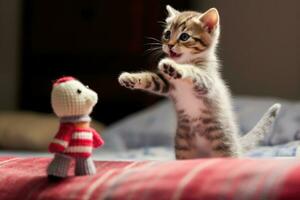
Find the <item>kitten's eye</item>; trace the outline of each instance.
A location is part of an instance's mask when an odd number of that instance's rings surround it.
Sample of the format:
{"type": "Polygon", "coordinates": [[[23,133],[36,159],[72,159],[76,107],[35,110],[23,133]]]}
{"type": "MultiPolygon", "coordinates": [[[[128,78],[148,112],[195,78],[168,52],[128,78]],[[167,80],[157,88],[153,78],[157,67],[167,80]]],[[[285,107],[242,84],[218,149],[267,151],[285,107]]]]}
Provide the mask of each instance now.
{"type": "Polygon", "coordinates": [[[186,33],[182,33],[179,38],[181,41],[187,41],[190,37],[190,35],[186,33]]]}
{"type": "Polygon", "coordinates": [[[169,40],[171,35],[171,30],[170,32],[169,30],[165,32],[164,35],[164,39],[169,40]]]}
{"type": "Polygon", "coordinates": [[[83,92],[79,89],[77,89],[77,94],[81,94],[83,92]]]}

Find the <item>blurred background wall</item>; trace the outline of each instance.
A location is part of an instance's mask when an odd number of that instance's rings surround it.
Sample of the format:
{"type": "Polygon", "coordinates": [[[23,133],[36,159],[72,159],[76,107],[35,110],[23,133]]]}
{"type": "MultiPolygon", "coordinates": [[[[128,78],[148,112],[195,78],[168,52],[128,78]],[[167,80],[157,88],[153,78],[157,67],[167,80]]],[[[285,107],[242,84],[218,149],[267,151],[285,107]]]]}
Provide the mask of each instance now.
{"type": "Polygon", "coordinates": [[[19,72],[21,64],[20,57],[21,59],[21,41],[20,37],[22,33],[21,28],[21,15],[22,11],[21,6],[21,0],[0,0],[0,95],[0,109],[10,110],[18,108],[18,99],[20,79],[19,72]]]}
{"type": "Polygon", "coordinates": [[[220,48],[220,56],[223,63],[223,69],[224,75],[234,93],[239,94],[266,96],[276,96],[291,99],[300,99],[300,1],[296,0],[283,1],[281,0],[250,0],[246,1],[230,0],[223,1],[216,0],[202,1],[194,1],[193,7],[198,7],[201,11],[215,6],[220,11],[222,28],[220,48]]]}
{"type": "Polygon", "coordinates": [[[195,0],[184,1],[178,0],[150,0],[107,1],[95,0],[64,0],[58,1],[40,0],[0,0],[0,109],[14,109],[31,110],[43,112],[51,112],[50,101],[51,81],[63,75],[74,75],[94,89],[99,93],[100,101],[95,110],[94,115],[96,119],[109,123],[158,101],[160,98],[139,92],[133,92],[120,87],[117,82],[117,77],[121,71],[138,71],[144,69],[154,69],[159,57],[145,53],[148,46],[144,44],[153,42],[145,37],[160,38],[162,28],[158,21],[163,21],[166,15],[165,5],[170,4],[180,10],[205,10],[211,7],[216,7],[220,11],[222,30],[219,52],[223,65],[223,73],[234,94],[239,95],[271,96],[300,100],[300,29],[299,25],[300,13],[300,1],[294,0],[285,1],[275,0],[267,0],[263,1],[255,0],[248,1],[228,0],[224,1],[210,0],[199,1],[195,0]]]}

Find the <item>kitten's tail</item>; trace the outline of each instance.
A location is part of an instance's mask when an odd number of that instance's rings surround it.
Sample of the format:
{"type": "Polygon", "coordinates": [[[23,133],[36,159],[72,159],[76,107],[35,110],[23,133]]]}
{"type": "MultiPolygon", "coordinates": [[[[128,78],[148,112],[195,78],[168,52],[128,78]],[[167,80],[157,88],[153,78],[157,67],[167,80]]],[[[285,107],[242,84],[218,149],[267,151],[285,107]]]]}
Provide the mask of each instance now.
{"type": "Polygon", "coordinates": [[[263,116],[260,120],[251,131],[241,138],[242,147],[244,151],[247,151],[252,149],[257,146],[259,142],[263,139],[265,135],[269,130],[273,124],[280,110],[281,106],[279,103],[276,103],[268,109],[268,110],[263,116]]]}

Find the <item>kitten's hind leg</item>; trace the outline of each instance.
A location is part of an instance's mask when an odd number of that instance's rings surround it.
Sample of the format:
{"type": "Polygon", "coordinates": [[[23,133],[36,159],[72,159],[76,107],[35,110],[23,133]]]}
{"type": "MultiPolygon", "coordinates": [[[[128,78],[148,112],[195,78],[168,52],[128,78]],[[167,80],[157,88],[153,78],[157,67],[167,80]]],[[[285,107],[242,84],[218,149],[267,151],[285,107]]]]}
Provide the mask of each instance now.
{"type": "Polygon", "coordinates": [[[150,72],[132,73],[123,72],[119,77],[119,83],[123,86],[130,89],[137,89],[146,91],[160,95],[167,95],[169,91],[170,87],[170,85],[168,81],[164,79],[164,77],[159,74],[154,73],[150,72]]]}

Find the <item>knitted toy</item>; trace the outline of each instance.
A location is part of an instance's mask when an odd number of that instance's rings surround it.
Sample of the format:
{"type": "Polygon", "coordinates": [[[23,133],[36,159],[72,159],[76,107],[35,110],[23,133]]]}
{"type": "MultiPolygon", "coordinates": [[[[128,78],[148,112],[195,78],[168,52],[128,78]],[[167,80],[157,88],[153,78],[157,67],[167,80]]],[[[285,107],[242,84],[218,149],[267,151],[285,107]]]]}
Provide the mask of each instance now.
{"type": "Polygon", "coordinates": [[[49,146],[49,151],[55,154],[54,158],[48,167],[47,172],[49,178],[63,178],[67,176],[68,170],[72,159],[75,159],[75,175],[90,175],[96,173],[95,165],[91,157],[92,149],[100,146],[104,144],[104,142],[97,132],[94,129],[90,128],[90,123],[91,119],[89,116],[98,99],[97,94],[79,81],[72,77],[63,77],[54,82],[51,97],[51,102],[54,112],[60,119],[60,127],[55,137],[49,146]]]}

